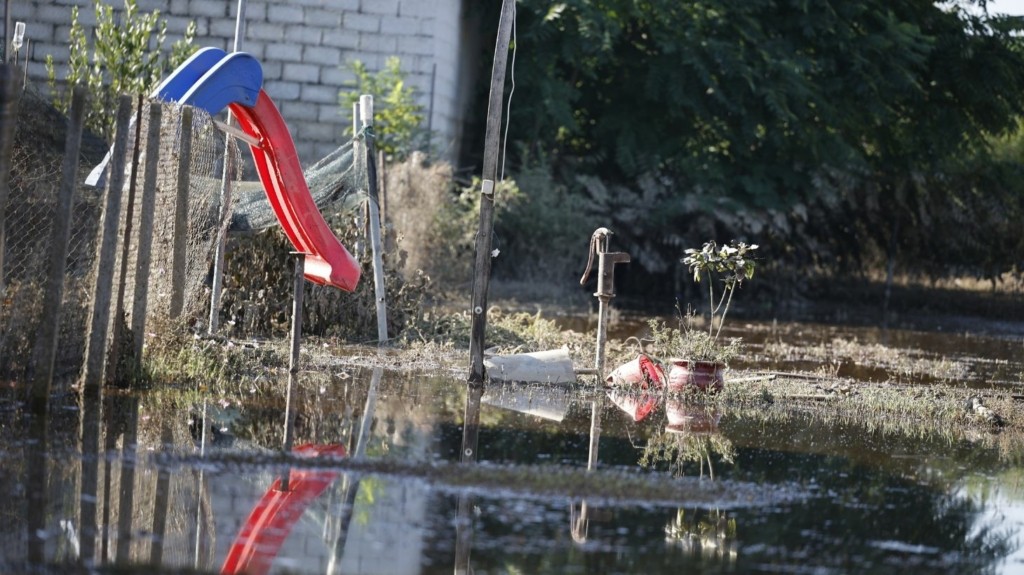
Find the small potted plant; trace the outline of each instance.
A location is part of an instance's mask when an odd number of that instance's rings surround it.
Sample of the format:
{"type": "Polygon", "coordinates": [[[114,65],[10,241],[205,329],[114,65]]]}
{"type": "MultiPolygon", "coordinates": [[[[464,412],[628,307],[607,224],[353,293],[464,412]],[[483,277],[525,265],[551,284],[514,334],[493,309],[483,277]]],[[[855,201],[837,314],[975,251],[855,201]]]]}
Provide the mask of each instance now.
{"type": "Polygon", "coordinates": [[[722,344],[719,339],[735,290],[745,280],[754,277],[755,263],[752,254],[759,246],[735,241],[719,247],[714,241],[707,241],[700,250],[688,248],[681,262],[689,267],[695,282],[706,281],[708,288],[708,322],[706,330],[694,325],[695,316],[691,311],[681,315],[680,330],[669,330],[655,320],[650,324],[657,344],[673,356],[668,361],[668,388],[672,391],[690,389],[717,391],[724,386],[724,371],[729,361],[739,353],[740,338],[732,338],[722,344]],[[716,290],[716,280],[721,282],[720,290],[716,290]]]}

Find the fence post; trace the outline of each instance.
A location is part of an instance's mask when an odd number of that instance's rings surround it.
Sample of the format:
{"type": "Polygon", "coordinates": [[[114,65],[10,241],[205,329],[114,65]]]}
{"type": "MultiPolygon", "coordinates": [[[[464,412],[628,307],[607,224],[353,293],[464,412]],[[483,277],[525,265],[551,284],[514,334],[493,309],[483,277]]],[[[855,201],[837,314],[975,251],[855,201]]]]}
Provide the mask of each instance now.
{"type": "MultiPolygon", "coordinates": [[[[286,395],[286,401],[283,451],[287,455],[291,454],[294,441],[294,427],[295,417],[293,413],[293,393],[297,386],[301,346],[302,316],[305,281],[304,277],[305,261],[305,254],[300,252],[292,253],[294,260],[292,321],[290,340],[289,368],[286,395]]],[[[284,470],[281,477],[280,488],[284,493],[289,490],[290,466],[284,470]]]]}
{"type": "Polygon", "coordinates": [[[172,320],[179,318],[183,307],[186,266],[185,262],[187,242],[188,216],[193,120],[193,108],[184,105],[181,109],[180,123],[179,152],[177,178],[177,190],[173,231],[172,262],[172,286],[169,315],[172,320]]]}
{"type": "Polygon", "coordinates": [[[76,86],[73,90],[69,114],[69,121],[62,164],[61,181],[56,200],[43,308],[44,316],[40,322],[31,370],[33,370],[31,396],[32,410],[38,413],[45,412],[52,385],[61,318],[67,255],[71,229],[71,221],[79,164],[80,146],[86,112],[87,92],[83,86],[76,86]]]}
{"type": "Polygon", "coordinates": [[[11,158],[20,97],[22,92],[18,84],[16,66],[0,64],[0,295],[5,291],[4,257],[5,251],[5,217],[9,196],[9,179],[11,168],[11,158]]]}
{"type": "Polygon", "coordinates": [[[86,390],[99,388],[103,378],[104,361],[110,317],[111,295],[116,254],[118,227],[123,187],[129,124],[132,107],[131,96],[121,95],[119,99],[114,143],[102,220],[100,244],[98,249],[96,281],[93,297],[83,382],[86,390]]]}
{"type": "MultiPolygon", "coordinates": [[[[112,336],[113,343],[109,356],[107,380],[113,383],[117,383],[120,355],[122,332],[122,326],[124,322],[124,300],[130,251],[131,238],[133,226],[135,198],[137,189],[137,176],[141,146],[140,140],[141,136],[142,112],[144,100],[140,93],[137,97],[137,107],[136,112],[129,186],[121,254],[121,263],[117,281],[117,291],[112,336]]],[[[133,377],[137,374],[133,373],[128,376],[133,377]]]]}
{"type": "Polygon", "coordinates": [[[476,239],[474,275],[472,298],[472,315],[470,347],[471,364],[470,383],[483,385],[485,374],[483,357],[487,302],[491,265],[495,182],[497,181],[497,171],[506,68],[515,8],[515,0],[503,0],[493,63],[485,131],[485,138],[479,223],[476,239]]]}
{"type": "Polygon", "coordinates": [[[376,163],[372,129],[373,123],[373,97],[368,95],[360,95],[360,113],[364,135],[364,145],[367,176],[370,240],[372,250],[374,279],[374,285],[379,343],[383,343],[388,340],[387,325],[387,311],[385,281],[382,258],[381,230],[376,163]]]}
{"type": "Polygon", "coordinates": [[[147,309],[149,277],[150,273],[156,190],[157,172],[159,163],[160,137],[162,118],[162,105],[157,102],[151,102],[149,125],[147,136],[143,188],[140,210],[141,214],[139,226],[139,243],[136,264],[132,318],[133,346],[135,361],[140,361],[142,356],[147,309]]]}

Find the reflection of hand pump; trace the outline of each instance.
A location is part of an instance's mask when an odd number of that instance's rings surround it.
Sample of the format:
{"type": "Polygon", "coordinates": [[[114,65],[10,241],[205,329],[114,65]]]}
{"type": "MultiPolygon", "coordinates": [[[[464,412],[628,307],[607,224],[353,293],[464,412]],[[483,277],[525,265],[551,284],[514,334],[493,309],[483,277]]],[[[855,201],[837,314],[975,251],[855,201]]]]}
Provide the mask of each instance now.
{"type": "Polygon", "coordinates": [[[18,21],[15,25],[15,30],[12,39],[12,47],[15,53],[15,64],[17,64],[17,55],[23,44],[26,25],[25,22],[18,21]]]}
{"type": "Polygon", "coordinates": [[[599,299],[599,314],[597,340],[596,362],[595,367],[599,381],[604,382],[604,367],[605,359],[604,348],[606,338],[608,307],[611,298],[615,296],[614,287],[614,264],[630,262],[630,255],[622,252],[608,252],[608,240],[612,233],[608,228],[601,227],[594,231],[590,243],[587,267],[580,281],[581,285],[585,284],[592,268],[595,254],[598,261],[598,277],[597,290],[594,295],[599,299]]]}

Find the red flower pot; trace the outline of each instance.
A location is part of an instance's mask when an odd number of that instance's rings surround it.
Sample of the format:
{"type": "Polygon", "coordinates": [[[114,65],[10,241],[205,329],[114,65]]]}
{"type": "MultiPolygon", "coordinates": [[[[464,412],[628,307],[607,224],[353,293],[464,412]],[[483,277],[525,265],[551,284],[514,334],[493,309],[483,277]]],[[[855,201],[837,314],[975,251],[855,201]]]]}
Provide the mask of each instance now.
{"type": "Polygon", "coordinates": [[[724,387],[724,376],[725,364],[719,362],[699,361],[694,361],[682,359],[670,359],[669,363],[670,367],[668,379],[668,391],[693,391],[718,392],[724,387]]]}

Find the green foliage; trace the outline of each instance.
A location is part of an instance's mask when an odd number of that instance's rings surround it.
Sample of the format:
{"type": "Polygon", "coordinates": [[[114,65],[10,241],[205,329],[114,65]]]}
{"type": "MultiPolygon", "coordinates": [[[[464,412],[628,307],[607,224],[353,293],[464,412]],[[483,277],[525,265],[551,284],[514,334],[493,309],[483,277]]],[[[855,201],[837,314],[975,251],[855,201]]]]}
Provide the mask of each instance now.
{"type": "MultiPolygon", "coordinates": [[[[86,31],[80,21],[78,7],[72,7],[69,37],[69,61],[64,82],[67,87],[81,85],[88,88],[91,104],[86,120],[87,127],[108,139],[112,138],[114,119],[112,111],[116,109],[116,99],[123,94],[147,94],[157,85],[163,76],[190,56],[195,50],[193,43],[196,32],[195,22],[190,22],[183,38],[173,44],[169,53],[164,52],[167,24],[158,11],[140,13],[135,0],[125,0],[123,10],[115,11],[113,7],[98,0],[94,0],[96,19],[91,53],[86,31]]],[[[58,89],[57,73],[52,55],[47,55],[46,64],[50,87],[56,107],[66,112],[70,104],[71,91],[58,89]]]]}
{"type": "Polygon", "coordinates": [[[754,244],[750,245],[735,241],[720,247],[713,240],[705,243],[701,249],[686,249],[682,263],[688,267],[693,276],[695,282],[700,282],[702,278],[706,278],[709,292],[709,335],[713,343],[718,337],[729,309],[734,291],[744,280],[752,278],[755,270],[755,263],[751,253],[760,246],[754,244]],[[721,279],[723,286],[717,301],[715,300],[714,279],[721,279]],[[717,330],[715,328],[717,315],[717,330]]]}
{"type": "MultiPolygon", "coordinates": [[[[351,84],[352,89],[339,92],[339,102],[343,114],[351,113],[354,104],[358,102],[361,95],[372,95],[374,99],[374,130],[377,148],[396,160],[402,161],[409,153],[424,145],[427,135],[420,127],[424,117],[422,107],[415,102],[416,90],[405,83],[405,74],[401,69],[401,60],[394,56],[386,60],[384,68],[375,74],[371,74],[363,62],[356,60],[351,63],[351,68],[356,77],[355,81],[351,84]]],[[[351,136],[351,128],[346,130],[351,136]]]]}
{"type": "Polygon", "coordinates": [[[495,224],[494,246],[502,251],[506,259],[495,262],[494,273],[497,277],[510,278],[525,281],[565,281],[564,285],[573,286],[586,261],[589,233],[603,224],[602,219],[584,197],[574,192],[572,187],[557,181],[550,158],[542,152],[535,153],[523,152],[520,156],[520,166],[513,171],[518,195],[508,199],[506,211],[495,224]]]}
{"type": "Polygon", "coordinates": [[[677,358],[726,364],[739,355],[742,350],[742,338],[730,338],[725,344],[721,344],[710,332],[696,327],[696,316],[689,314],[679,314],[679,328],[670,327],[659,319],[652,319],[648,321],[651,343],[649,349],[654,356],[662,359],[677,358]]]}
{"type": "Polygon", "coordinates": [[[706,463],[710,478],[714,479],[713,456],[725,463],[733,463],[736,455],[736,449],[730,440],[720,433],[699,433],[666,431],[649,439],[641,454],[639,464],[644,467],[657,469],[665,466],[674,477],[683,475],[685,463],[699,463],[700,476],[704,475],[704,464],[706,463]]]}
{"type": "MultiPolygon", "coordinates": [[[[492,274],[498,278],[522,281],[564,282],[565,286],[574,286],[586,262],[588,233],[601,225],[600,218],[581,195],[572,193],[570,186],[557,182],[547,156],[540,154],[533,156],[523,156],[524,163],[514,172],[514,179],[508,178],[497,183],[494,195],[492,250],[499,252],[493,262],[492,274]]],[[[482,196],[480,179],[475,176],[468,186],[460,188],[457,195],[440,211],[435,220],[432,253],[436,254],[439,261],[449,262],[444,269],[431,275],[443,285],[453,285],[470,279],[482,196]]]]}
{"type": "MultiPolygon", "coordinates": [[[[989,136],[1014,131],[1024,110],[1024,52],[1020,35],[1021,21],[987,16],[981,1],[978,9],[912,0],[828,0],[812,3],[790,0],[712,0],[695,4],[670,0],[566,0],[558,3],[524,0],[519,3],[519,46],[516,68],[517,97],[511,112],[512,138],[550,151],[557,164],[598,178],[644,201],[621,198],[604,206],[613,229],[639,227],[636,217],[664,229],[691,229],[695,216],[712,221],[714,235],[756,233],[794,264],[856,270],[885,258],[927,273],[967,269],[990,276],[1015,265],[1010,251],[999,249],[989,258],[982,248],[1017,242],[1013,234],[967,246],[946,228],[958,221],[991,222],[1001,213],[1020,219],[1019,177],[985,159],[989,136]],[[647,173],[667,182],[668,194],[648,200],[635,183],[647,173]],[[655,216],[618,213],[618,204],[646,205],[655,216]],[[981,186],[997,186],[991,197],[981,186]]],[[[650,233],[626,247],[634,255],[648,249],[650,233]]],[[[677,249],[678,237],[657,246],[666,255],[677,249]]]]}

